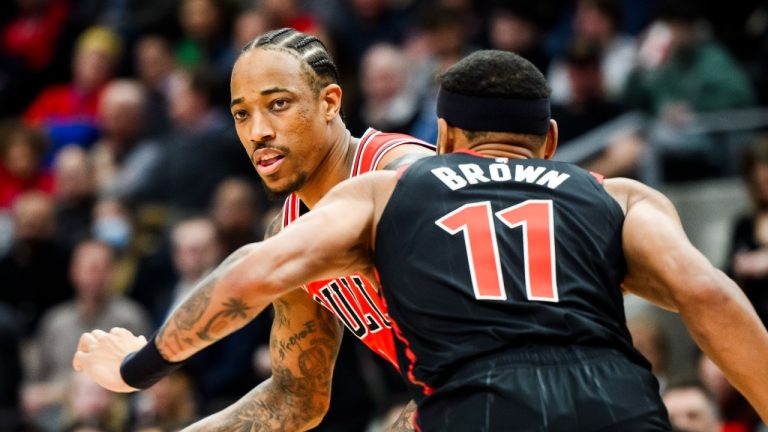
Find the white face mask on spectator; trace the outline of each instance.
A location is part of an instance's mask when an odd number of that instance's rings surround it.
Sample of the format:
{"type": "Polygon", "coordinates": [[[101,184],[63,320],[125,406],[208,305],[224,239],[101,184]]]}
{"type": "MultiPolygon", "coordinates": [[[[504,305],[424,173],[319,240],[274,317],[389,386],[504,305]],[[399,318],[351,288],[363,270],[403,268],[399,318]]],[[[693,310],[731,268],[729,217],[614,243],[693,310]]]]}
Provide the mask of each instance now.
{"type": "Polygon", "coordinates": [[[129,243],[132,237],[132,229],[130,224],[123,218],[116,216],[108,216],[95,221],[93,229],[93,233],[96,238],[108,244],[114,248],[119,250],[125,248],[129,243]]]}

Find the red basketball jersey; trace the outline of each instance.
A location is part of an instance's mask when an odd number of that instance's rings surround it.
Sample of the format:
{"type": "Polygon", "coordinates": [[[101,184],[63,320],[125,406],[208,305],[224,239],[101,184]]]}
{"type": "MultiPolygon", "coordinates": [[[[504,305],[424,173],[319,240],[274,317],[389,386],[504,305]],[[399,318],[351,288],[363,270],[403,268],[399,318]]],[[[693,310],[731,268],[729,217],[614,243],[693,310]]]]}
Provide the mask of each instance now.
{"type": "MultiPolygon", "coordinates": [[[[334,280],[320,280],[312,282],[302,287],[313,299],[324,306],[341,320],[348,329],[371,349],[386,359],[396,368],[398,367],[391,324],[384,301],[379,291],[379,280],[372,281],[358,273],[334,280]]],[[[376,170],[382,158],[392,149],[405,144],[415,144],[434,150],[434,146],[410,136],[396,133],[385,133],[369,128],[361,139],[355,154],[350,177],[376,170]]],[[[282,226],[285,227],[297,219],[302,213],[307,211],[296,194],[292,193],[286,200],[284,205],[282,226]]]]}

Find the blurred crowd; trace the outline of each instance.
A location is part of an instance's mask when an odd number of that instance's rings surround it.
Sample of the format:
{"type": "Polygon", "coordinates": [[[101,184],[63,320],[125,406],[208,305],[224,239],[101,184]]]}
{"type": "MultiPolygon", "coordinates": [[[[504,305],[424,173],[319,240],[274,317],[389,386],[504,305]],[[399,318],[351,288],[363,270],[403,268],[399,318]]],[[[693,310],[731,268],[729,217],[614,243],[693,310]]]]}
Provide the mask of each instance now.
{"type": "MultiPolygon", "coordinates": [[[[742,174],[755,209],[736,221],[726,269],[740,284],[764,321],[768,323],[768,139],[759,133],[768,123],[768,0],[487,0],[11,0],[0,2],[0,431],[173,431],[231,403],[270,374],[268,343],[271,320],[268,311],[240,332],[196,356],[181,369],[144,393],[128,396],[111,394],[71,370],[71,359],[81,332],[120,326],[140,334],[151,335],[181,298],[231,251],[259,239],[281,203],[268,200],[228,118],[229,74],[242,45],[273,28],[290,27],[319,36],[339,64],[346,124],[357,137],[369,127],[435,141],[435,76],[477,48],[511,50],[529,59],[547,76],[552,88],[552,112],[560,127],[561,151],[570,151],[572,161],[609,176],[630,176],[653,185],[742,174]]],[[[672,377],[666,367],[672,341],[659,321],[637,316],[629,322],[637,347],[651,360],[676,428],[692,432],[766,430],[748,404],[724,379],[715,365],[702,356],[684,373],[672,377]]],[[[331,410],[317,431],[380,431],[406,396],[396,373],[347,334],[336,369],[331,410]]]]}

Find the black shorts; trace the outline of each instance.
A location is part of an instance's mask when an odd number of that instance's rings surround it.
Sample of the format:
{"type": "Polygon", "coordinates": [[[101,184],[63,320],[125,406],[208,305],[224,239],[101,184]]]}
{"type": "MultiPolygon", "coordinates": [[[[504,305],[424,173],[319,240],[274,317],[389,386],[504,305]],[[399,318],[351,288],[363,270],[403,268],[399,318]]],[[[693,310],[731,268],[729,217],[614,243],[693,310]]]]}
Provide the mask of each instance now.
{"type": "Polygon", "coordinates": [[[417,422],[422,432],[445,431],[465,432],[470,431],[494,432],[499,431],[595,432],[650,432],[671,430],[666,410],[660,398],[658,382],[647,368],[634,364],[618,351],[593,348],[551,348],[547,347],[513,351],[476,361],[458,370],[445,384],[421,401],[418,406],[417,422]]]}

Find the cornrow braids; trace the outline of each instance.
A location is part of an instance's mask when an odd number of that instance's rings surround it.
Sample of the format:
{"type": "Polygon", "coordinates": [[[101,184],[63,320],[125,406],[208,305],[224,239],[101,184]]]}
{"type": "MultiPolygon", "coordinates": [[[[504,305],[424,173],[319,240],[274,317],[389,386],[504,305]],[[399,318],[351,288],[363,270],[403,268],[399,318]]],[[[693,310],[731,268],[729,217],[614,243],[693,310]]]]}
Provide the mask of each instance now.
{"type": "Polygon", "coordinates": [[[310,85],[316,93],[329,84],[339,84],[339,77],[338,70],[326,47],[317,37],[303,33],[291,28],[281,28],[266,33],[256,38],[244,46],[241,52],[247,52],[260,47],[272,47],[293,52],[298,55],[301,60],[313,70],[315,76],[310,76],[310,85]]]}

